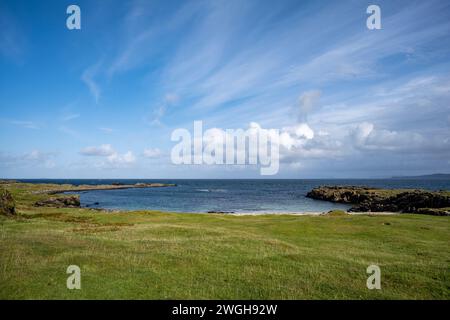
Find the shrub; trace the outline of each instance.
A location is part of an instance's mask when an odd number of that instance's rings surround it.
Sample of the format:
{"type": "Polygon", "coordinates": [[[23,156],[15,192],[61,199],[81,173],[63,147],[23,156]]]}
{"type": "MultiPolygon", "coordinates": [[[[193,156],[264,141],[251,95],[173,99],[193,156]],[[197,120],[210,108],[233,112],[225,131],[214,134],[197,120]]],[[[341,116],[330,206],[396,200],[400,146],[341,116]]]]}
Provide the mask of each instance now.
{"type": "Polygon", "coordinates": [[[3,215],[14,215],[15,213],[15,203],[13,198],[10,192],[4,188],[0,188],[0,214],[3,215]]]}

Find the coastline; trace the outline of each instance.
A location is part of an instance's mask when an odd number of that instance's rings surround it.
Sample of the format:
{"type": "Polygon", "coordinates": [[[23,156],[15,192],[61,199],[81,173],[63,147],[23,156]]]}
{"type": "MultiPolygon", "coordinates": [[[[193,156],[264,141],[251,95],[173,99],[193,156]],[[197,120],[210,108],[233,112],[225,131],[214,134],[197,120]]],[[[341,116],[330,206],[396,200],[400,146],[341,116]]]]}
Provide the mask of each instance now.
{"type": "MultiPolygon", "coordinates": [[[[328,212],[301,212],[297,213],[285,212],[255,212],[253,213],[233,213],[227,214],[225,215],[242,216],[249,216],[272,215],[276,215],[274,216],[282,215],[305,216],[324,216],[328,215],[328,212]]],[[[398,215],[402,213],[394,212],[364,212],[360,211],[362,212],[346,212],[344,213],[350,216],[353,215],[378,215],[382,216],[391,215],[398,215]]],[[[213,214],[215,213],[210,213],[213,214]]]]}
{"type": "Polygon", "coordinates": [[[120,184],[114,185],[116,184],[104,185],[71,185],[67,184],[66,187],[61,188],[49,189],[42,190],[32,192],[35,194],[49,194],[49,195],[62,193],[69,192],[80,192],[100,190],[114,190],[127,189],[150,188],[171,187],[175,187],[177,184],[155,183],[139,183],[135,184],[120,184]]]}
{"type": "MultiPolygon", "coordinates": [[[[137,189],[174,187],[178,184],[170,183],[152,182],[128,184],[115,182],[108,184],[41,184],[22,182],[1,181],[4,187],[18,188],[31,195],[36,195],[40,196],[32,205],[39,207],[60,207],[83,208],[96,211],[115,212],[150,211],[207,214],[218,214],[242,216],[253,215],[307,215],[311,216],[324,215],[336,210],[355,215],[390,215],[398,213],[409,213],[439,215],[449,215],[450,191],[433,191],[414,189],[385,189],[363,186],[321,186],[312,188],[304,197],[313,199],[314,204],[308,208],[300,205],[289,208],[284,208],[282,203],[277,206],[276,197],[273,201],[274,205],[264,206],[256,205],[254,211],[245,201],[230,207],[222,206],[220,201],[226,197],[221,195],[217,200],[204,195],[191,194],[191,199],[197,199],[202,201],[194,202],[194,206],[184,206],[179,209],[171,207],[170,203],[179,194],[175,191],[164,192],[167,206],[163,204],[155,205],[153,201],[148,201],[146,205],[139,207],[139,201],[156,193],[151,192],[142,197],[131,198],[129,207],[115,206],[114,200],[117,196],[121,199],[130,195],[118,195],[113,193],[97,194],[81,203],[82,196],[78,193],[93,191],[104,191],[130,189],[137,189]],[[347,207],[325,207],[322,203],[332,203],[344,205],[347,207]],[[137,201],[137,206],[133,205],[133,201],[137,201]],[[209,201],[207,206],[205,201],[209,201]]],[[[181,195],[185,194],[186,186],[180,185],[181,195]]],[[[297,196],[301,204],[303,196],[300,192],[297,196]]],[[[192,187],[190,190],[197,190],[198,186],[192,187]]],[[[232,196],[229,201],[233,201],[232,196]]]]}
{"type": "MultiPolygon", "coordinates": [[[[15,200],[15,212],[0,216],[0,259],[4,264],[0,277],[0,299],[199,299],[207,297],[211,299],[336,299],[336,291],[341,299],[428,299],[433,298],[448,299],[448,262],[450,257],[448,223],[448,217],[432,215],[359,212],[345,213],[335,210],[325,214],[321,212],[232,214],[180,213],[144,210],[110,212],[91,208],[35,206],[35,202],[47,200],[53,195],[31,192],[51,186],[18,183],[5,186],[15,200]],[[366,290],[366,267],[380,261],[379,256],[383,256],[384,290],[366,290]],[[79,265],[89,281],[83,281],[83,290],[72,292],[66,289],[65,269],[72,264],[79,265]],[[333,276],[323,277],[332,270],[333,276]]],[[[70,195],[58,195],[59,199],[70,195]]]]}

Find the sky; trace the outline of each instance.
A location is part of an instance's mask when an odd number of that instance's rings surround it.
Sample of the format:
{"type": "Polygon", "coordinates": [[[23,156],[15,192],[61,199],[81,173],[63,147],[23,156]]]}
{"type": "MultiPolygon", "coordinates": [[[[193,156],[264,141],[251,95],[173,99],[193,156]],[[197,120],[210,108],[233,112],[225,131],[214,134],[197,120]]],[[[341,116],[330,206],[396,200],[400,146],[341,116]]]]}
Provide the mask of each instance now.
{"type": "Polygon", "coordinates": [[[450,172],[450,1],[263,1],[259,0],[193,1],[76,1],[0,0],[0,178],[261,178],[259,167],[236,165],[174,165],[169,154],[176,143],[171,140],[171,133],[178,128],[193,130],[193,121],[201,120],[205,129],[246,129],[255,124],[263,128],[281,130],[280,169],[276,175],[262,178],[376,178],[450,172]],[[369,30],[366,25],[367,6],[377,4],[381,10],[381,30],[369,30]],[[68,30],[66,9],[73,3],[81,8],[81,30],[68,30]]]}

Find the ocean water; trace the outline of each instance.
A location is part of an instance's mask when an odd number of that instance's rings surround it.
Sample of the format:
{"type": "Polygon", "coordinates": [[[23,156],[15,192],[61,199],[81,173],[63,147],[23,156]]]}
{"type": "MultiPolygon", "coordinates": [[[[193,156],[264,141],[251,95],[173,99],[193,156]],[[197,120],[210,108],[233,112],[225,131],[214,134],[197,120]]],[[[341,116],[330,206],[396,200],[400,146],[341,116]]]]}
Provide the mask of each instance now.
{"type": "Polygon", "coordinates": [[[147,209],[180,212],[199,212],[218,211],[240,213],[262,213],[266,212],[281,213],[322,212],[334,209],[348,209],[350,206],[305,198],[308,191],[315,187],[323,185],[354,185],[387,188],[406,188],[436,190],[450,190],[450,180],[412,180],[382,179],[366,180],[360,179],[302,180],[164,180],[124,179],[86,179],[50,180],[42,179],[40,180],[21,180],[26,182],[45,183],[98,184],[109,184],[113,182],[120,182],[126,184],[133,184],[139,182],[150,182],[173,183],[178,185],[174,187],[87,191],[78,193],[83,207],[128,210],[147,209]]]}

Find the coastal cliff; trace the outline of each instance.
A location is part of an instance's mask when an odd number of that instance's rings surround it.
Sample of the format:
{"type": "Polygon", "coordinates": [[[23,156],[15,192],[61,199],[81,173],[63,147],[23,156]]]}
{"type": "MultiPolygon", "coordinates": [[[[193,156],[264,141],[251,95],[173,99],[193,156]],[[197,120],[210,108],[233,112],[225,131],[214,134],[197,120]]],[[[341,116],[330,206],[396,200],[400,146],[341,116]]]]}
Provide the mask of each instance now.
{"type": "Polygon", "coordinates": [[[446,191],[430,192],[432,191],[419,190],[397,189],[398,190],[372,188],[355,186],[320,186],[308,192],[307,197],[318,200],[322,200],[340,203],[352,204],[354,206],[348,211],[375,212],[390,211],[390,212],[413,213],[439,215],[450,215],[450,192],[446,191]]]}

